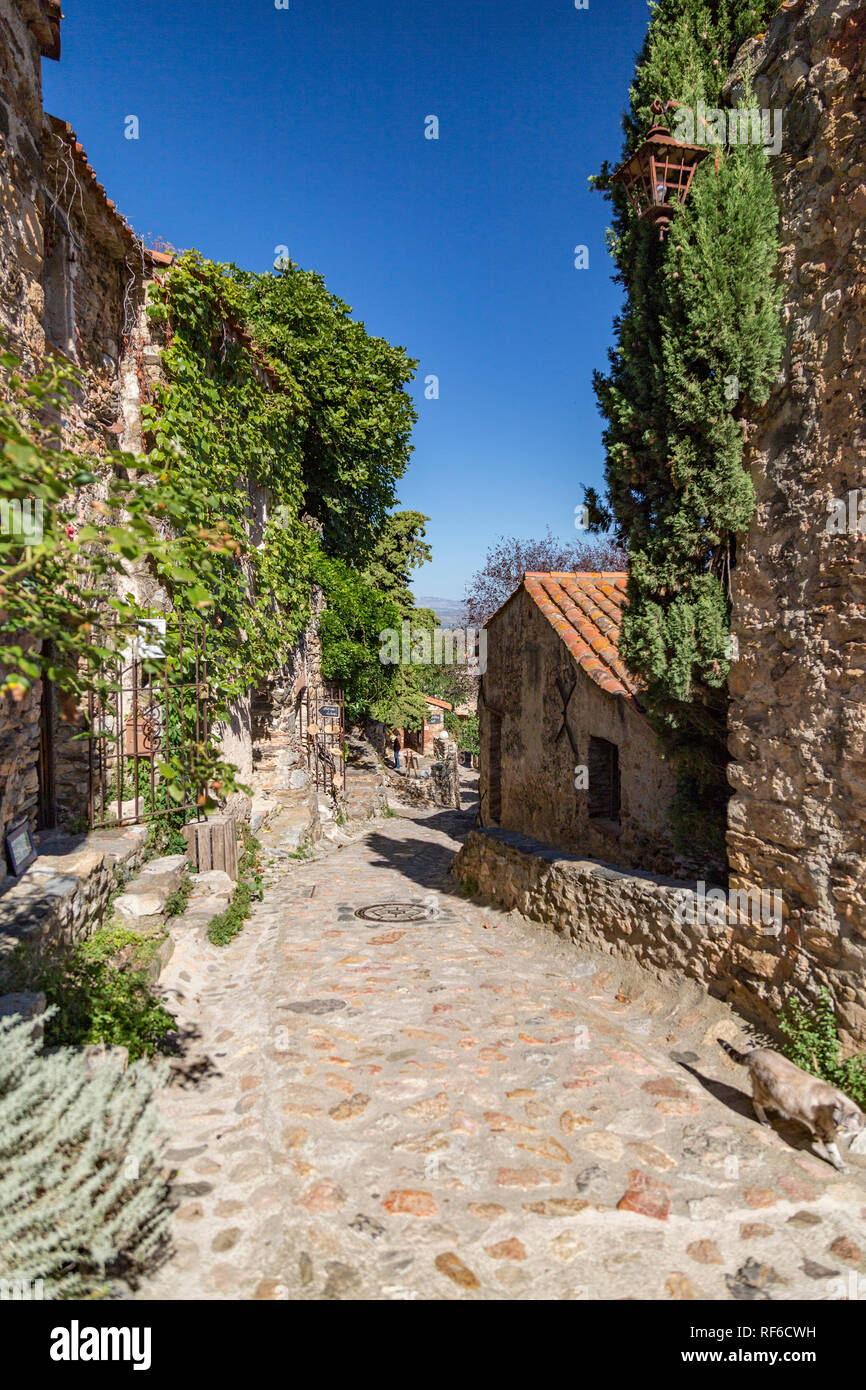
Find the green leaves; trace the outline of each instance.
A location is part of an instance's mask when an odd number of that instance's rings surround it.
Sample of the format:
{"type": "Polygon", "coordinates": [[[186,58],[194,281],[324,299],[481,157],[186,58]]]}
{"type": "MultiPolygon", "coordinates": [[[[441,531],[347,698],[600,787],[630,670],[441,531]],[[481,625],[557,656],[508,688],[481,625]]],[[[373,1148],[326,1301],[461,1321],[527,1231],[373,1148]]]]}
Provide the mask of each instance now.
{"type": "MultiPolygon", "coordinates": [[[[599,179],[616,210],[611,247],[628,300],[618,321],[608,374],[595,377],[596,394],[605,417],[607,499],[589,495],[595,524],[614,520],[618,538],[629,550],[629,606],[623,625],[621,648],[631,670],[642,680],[647,713],[680,757],[682,798],[711,804],[721,824],[727,797],[725,737],[729,576],[734,557],[734,536],[748,527],[755,510],[754,488],[744,464],[744,424],[752,410],[767,399],[782,351],[781,291],[776,282],[778,214],[765,152],[760,145],[736,145],[704,160],[695,175],[687,204],[675,213],[665,243],[630,211],[618,189],[599,179]]],[[[732,51],[771,13],[772,6],[740,0],[659,0],[639,59],[624,125],[628,152],[644,139],[654,97],[694,107],[699,99],[718,106],[732,51]]]]}
{"type": "Polygon", "coordinates": [[[351,318],[349,306],[328,291],[321,276],[289,262],[282,271],[264,276],[235,271],[236,288],[256,338],[292,379],[305,402],[297,422],[300,428],[304,508],[323,525],[325,549],[354,563],[364,564],[396,498],[396,482],[405,472],[411,451],[410,434],[417,415],[404,389],[418,365],[401,349],[368,334],[363,324],[351,318]]]}

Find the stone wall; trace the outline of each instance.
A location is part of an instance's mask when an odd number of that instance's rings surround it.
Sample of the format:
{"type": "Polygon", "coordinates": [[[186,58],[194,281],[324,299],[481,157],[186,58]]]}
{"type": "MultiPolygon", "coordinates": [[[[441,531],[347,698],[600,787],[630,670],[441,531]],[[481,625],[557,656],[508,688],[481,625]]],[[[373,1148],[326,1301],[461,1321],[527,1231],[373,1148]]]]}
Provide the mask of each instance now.
{"type": "MultiPolygon", "coordinates": [[[[592,860],[566,854],[515,832],[493,828],[472,830],[452,863],[451,875],[467,889],[484,893],[508,910],[515,909],[525,917],[546,924],[578,945],[603,949],[637,962],[661,978],[674,974],[698,980],[712,992],[772,1028],[774,1020],[761,1003],[742,991],[735,962],[728,948],[729,934],[723,922],[716,924],[706,906],[701,920],[699,885],[648,873],[630,874],[592,860]]],[[[704,902],[710,893],[722,894],[722,889],[704,885],[704,902]]]]}
{"type": "Polygon", "coordinates": [[[776,1007],[794,988],[810,996],[823,984],[832,987],[847,1040],[866,1043],[866,534],[866,505],[860,533],[827,531],[833,499],[866,501],[866,266],[866,161],[866,10],[858,0],[801,0],[777,13],[766,35],[742,48],[727,92],[735,99],[743,77],[751,76],[757,105],[783,112],[782,150],[772,163],[780,208],[786,342],[782,367],[769,403],[751,425],[746,454],[757,492],[757,515],[739,545],[733,580],[734,624],[740,655],[731,672],[729,857],[733,885],[780,889],[785,899],[785,930],[778,942],[759,942],[747,935],[734,942],[745,988],[776,1007]]]}
{"type": "Polygon", "coordinates": [[[301,772],[306,773],[309,745],[306,726],[307,697],[315,709],[329,697],[322,673],[322,656],[319,621],[324,605],[324,595],[316,585],[311,594],[311,619],[295,646],[285,653],[283,665],[252,697],[250,729],[253,785],[257,793],[268,795],[295,789],[302,784],[301,772]]]}
{"type": "Polygon", "coordinates": [[[41,141],[42,121],[41,57],[50,51],[35,28],[41,8],[35,0],[27,4],[0,0],[0,221],[0,240],[4,253],[0,263],[0,329],[10,345],[31,368],[41,358],[44,342],[42,323],[43,301],[40,279],[42,270],[44,197],[41,141]]]}
{"type": "Polygon", "coordinates": [[[0,887],[0,958],[21,942],[45,944],[53,942],[73,945],[89,937],[104,918],[111,895],[145,859],[147,827],[136,826],[114,831],[96,831],[87,836],[66,836],[53,832],[44,832],[36,837],[40,855],[18,880],[8,877],[0,887]]]}
{"type": "MultiPolygon", "coordinates": [[[[10,695],[0,696],[0,837],[13,821],[25,817],[35,826],[37,817],[39,787],[37,767],[40,737],[39,725],[42,688],[41,682],[35,682],[17,702],[10,695]]],[[[5,873],[5,853],[0,843],[0,883],[5,873]]]]}
{"type": "Polygon", "coordinates": [[[519,831],[547,844],[627,866],[670,872],[678,861],[671,843],[666,811],[674,792],[674,778],[649,723],[625,700],[605,692],[584,673],[532,598],[521,589],[488,625],[487,670],[481,682],[479,709],[481,749],[479,794],[481,822],[519,831]],[[621,789],[620,825],[590,819],[587,790],[575,787],[576,765],[588,766],[590,736],[607,740],[618,747],[621,789]],[[491,736],[499,736],[501,815],[494,815],[491,782],[491,736]],[[568,723],[578,754],[563,727],[563,701],[556,684],[558,678],[567,693],[575,685],[568,706],[568,723]]]}

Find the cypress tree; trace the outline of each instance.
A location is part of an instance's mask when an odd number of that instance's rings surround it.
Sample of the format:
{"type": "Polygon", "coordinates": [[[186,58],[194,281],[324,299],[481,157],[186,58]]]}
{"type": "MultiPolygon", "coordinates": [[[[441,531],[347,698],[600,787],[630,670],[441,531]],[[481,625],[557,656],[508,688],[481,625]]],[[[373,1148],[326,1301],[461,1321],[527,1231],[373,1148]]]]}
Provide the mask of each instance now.
{"type": "MultiPolygon", "coordinates": [[[[620,186],[610,184],[610,165],[593,181],[613,202],[614,222],[607,238],[627,300],[617,321],[608,374],[595,374],[596,392],[606,423],[606,499],[585,490],[596,527],[611,528],[629,551],[629,602],[620,644],[626,663],[644,684],[646,709],[676,762],[678,792],[672,814],[679,847],[723,861],[726,798],[726,720],[731,567],[735,562],[735,539],[754,514],[754,491],[742,459],[749,412],[766,400],[782,353],[781,289],[775,281],[778,212],[765,150],[760,144],[715,145],[696,171],[688,201],[674,216],[667,237],[660,243],[656,228],[636,219],[620,186]]],[[[653,119],[651,102],[672,100],[696,112],[698,101],[717,108],[730,60],[742,40],[761,28],[776,5],[754,0],[658,0],[640,56],[624,120],[625,158],[641,143],[653,119]]]]}

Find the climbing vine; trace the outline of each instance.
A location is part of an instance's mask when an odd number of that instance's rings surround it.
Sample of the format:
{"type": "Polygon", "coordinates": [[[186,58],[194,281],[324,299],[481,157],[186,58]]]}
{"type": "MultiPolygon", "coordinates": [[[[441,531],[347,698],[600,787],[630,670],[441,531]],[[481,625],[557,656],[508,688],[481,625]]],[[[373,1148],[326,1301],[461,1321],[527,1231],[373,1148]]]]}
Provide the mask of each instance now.
{"type": "MultiPolygon", "coordinates": [[[[45,677],[57,686],[61,718],[77,722],[82,695],[90,690],[104,696],[113,691],[118,642],[124,642],[139,610],[125,594],[128,568],[145,563],[171,582],[175,598],[194,611],[211,603],[209,587],[232,540],[218,520],[204,525],[200,490],[192,481],[167,472],[155,478],[148,459],[120,452],[97,457],[73,449],[64,435],[63,420],[79,381],[73,369],[53,364],[26,378],[14,354],[0,354],[0,696],[20,705],[34,683],[45,677]]],[[[234,789],[234,771],[211,749],[193,744],[160,768],[171,797],[180,799],[185,780],[203,788],[218,786],[225,794],[234,789]]]]}
{"type": "Polygon", "coordinates": [[[164,379],[155,386],[142,412],[149,459],[160,475],[200,489],[201,520],[208,526],[220,526],[231,539],[213,563],[211,651],[213,690],[223,707],[275,670],[308,619],[311,565],[319,547],[316,532],[302,521],[303,488],[300,463],[300,432],[305,400],[287,370],[256,356],[242,326],[243,308],[237,288],[227,270],[190,251],[177,260],[153,291],[147,311],[153,323],[162,326],[164,379]]]}
{"type": "MultiPolygon", "coordinates": [[[[727,680],[731,569],[736,560],[736,535],[748,528],[756,498],[742,459],[750,414],[766,400],[782,354],[781,290],[776,282],[778,212],[766,152],[760,144],[715,145],[695,174],[689,199],[676,213],[664,243],[653,227],[637,220],[606,164],[594,182],[612,200],[615,217],[608,243],[627,297],[617,325],[608,374],[596,373],[596,393],[605,416],[607,497],[585,490],[596,529],[612,527],[629,552],[629,604],[621,630],[623,657],[642,683],[647,711],[676,758],[679,790],[672,813],[681,847],[724,855],[727,680]]],[[[662,0],[655,4],[624,117],[625,157],[644,139],[656,98],[695,111],[699,101],[718,108],[729,64],[739,43],[765,25],[776,4],[726,0],[662,0]]]]}
{"type": "Polygon", "coordinates": [[[327,604],[321,623],[324,675],[345,687],[351,717],[368,714],[398,722],[424,713],[411,671],[379,662],[380,631],[399,624],[412,600],[407,587],[409,570],[429,557],[420,513],[392,513],[396,481],[407,465],[414,412],[404,388],[415,366],[402,350],[367,334],[343,302],[330,295],[319,276],[289,264],[274,274],[256,275],[207,261],[194,251],[179,257],[153,289],[148,314],[163,336],[163,376],[143,410],[150,460],[167,475],[202,488],[202,520],[224,528],[231,540],[214,565],[211,663],[213,691],[224,713],[233,699],[277,670],[310,616],[310,585],[320,585],[327,604]]]}

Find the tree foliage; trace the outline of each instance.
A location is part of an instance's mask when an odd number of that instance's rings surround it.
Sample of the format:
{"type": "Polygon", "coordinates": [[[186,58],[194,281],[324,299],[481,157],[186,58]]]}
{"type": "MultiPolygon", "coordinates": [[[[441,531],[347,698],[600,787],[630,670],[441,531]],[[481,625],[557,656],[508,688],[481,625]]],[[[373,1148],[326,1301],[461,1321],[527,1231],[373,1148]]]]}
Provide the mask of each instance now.
{"type": "Polygon", "coordinates": [[[363,323],[352,318],[350,306],[328,290],[321,275],[286,261],[276,273],[261,275],[238,271],[233,276],[243,296],[244,314],[255,337],[272,359],[284,365],[304,396],[305,406],[298,422],[305,509],[323,525],[325,550],[357,564],[368,560],[396,499],[396,484],[408,466],[415,412],[405,388],[417,365],[402,349],[368,333],[363,323]]]}
{"type": "Polygon", "coordinates": [[[324,675],[344,688],[352,719],[367,713],[401,723],[423,710],[410,668],[390,667],[379,661],[382,630],[399,627],[404,615],[426,624],[433,616],[414,610],[408,584],[412,569],[429,558],[421,512],[393,511],[396,481],[406,468],[414,411],[403,388],[415,366],[401,350],[370,336],[317,275],[290,264],[276,274],[257,275],[207,261],[191,251],[174,263],[154,297],[150,316],[165,328],[165,378],[146,411],[152,457],[178,477],[205,483],[207,518],[219,516],[235,547],[217,565],[215,585],[215,678],[224,702],[274,671],[308,619],[310,585],[320,584],[328,606],[320,624],[324,675]],[[265,490],[268,498],[267,521],[259,534],[250,519],[252,494],[265,490]],[[250,330],[275,381],[262,382],[262,365],[241,335],[250,330]],[[237,324],[242,332],[226,333],[226,319],[237,324]]]}
{"type": "Polygon", "coordinates": [[[495,544],[489,548],[483,565],[474,573],[467,585],[464,597],[465,618],[468,626],[481,627],[515,591],[527,571],[549,572],[587,570],[622,570],[626,568],[627,557],[621,545],[603,538],[563,542],[555,538],[549,528],[543,537],[532,539],[500,536],[495,544]]]}
{"type": "MultiPolygon", "coordinates": [[[[594,526],[613,530],[629,553],[628,607],[622,629],[621,654],[643,684],[645,704],[656,726],[676,755],[680,788],[673,815],[684,847],[700,842],[719,856],[723,851],[726,786],[726,690],[731,571],[737,534],[747,529],[756,505],[751,480],[743,465],[744,439],[750,414],[766,400],[781,356],[780,289],[775,280],[778,215],[766,153],[760,145],[716,146],[696,171],[688,203],[676,212],[664,243],[654,228],[636,219],[606,165],[595,182],[612,199],[615,220],[608,240],[627,299],[617,322],[608,375],[596,374],[596,391],[606,421],[606,498],[586,489],[594,526]]],[[[699,100],[717,108],[730,59],[738,44],[765,21],[773,7],[739,0],[659,0],[640,56],[624,121],[626,157],[644,139],[654,98],[695,109],[699,100]]]]}
{"type": "Polygon", "coordinates": [[[397,602],[404,612],[417,611],[410,588],[412,571],[431,559],[432,550],[425,540],[425,523],[430,519],[418,511],[405,510],[395,512],[385,518],[366,567],[366,575],[372,585],[397,602]]]}

